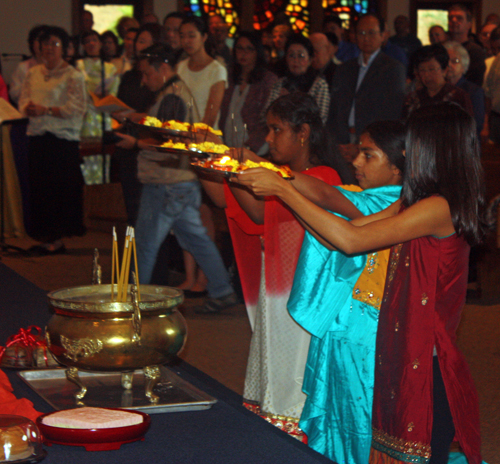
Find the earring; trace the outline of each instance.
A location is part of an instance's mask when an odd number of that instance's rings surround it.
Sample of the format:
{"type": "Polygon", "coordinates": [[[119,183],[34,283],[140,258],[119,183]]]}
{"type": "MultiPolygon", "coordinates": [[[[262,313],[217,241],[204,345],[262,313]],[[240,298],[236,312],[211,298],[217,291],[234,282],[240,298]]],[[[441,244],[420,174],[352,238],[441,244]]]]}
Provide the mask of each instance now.
{"type": "Polygon", "coordinates": [[[167,83],[166,82],[166,78],[167,77],[163,76],[163,84],[167,83]]]}
{"type": "Polygon", "coordinates": [[[301,147],[305,146],[304,145],[304,138],[301,138],[301,147]]]}

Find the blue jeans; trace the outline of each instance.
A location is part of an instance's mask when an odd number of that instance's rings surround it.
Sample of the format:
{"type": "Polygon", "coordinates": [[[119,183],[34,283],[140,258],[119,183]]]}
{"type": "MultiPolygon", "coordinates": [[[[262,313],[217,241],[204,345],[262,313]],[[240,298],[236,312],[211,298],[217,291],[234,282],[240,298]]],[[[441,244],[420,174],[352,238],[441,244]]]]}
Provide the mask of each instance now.
{"type": "Polygon", "coordinates": [[[207,277],[208,281],[207,288],[210,296],[216,298],[225,296],[233,292],[229,276],[216,245],[208,236],[206,229],[203,225],[199,210],[201,203],[201,188],[197,181],[172,184],[145,184],[143,188],[140,206],[135,230],[138,259],[139,281],[144,284],[150,283],[159,248],[172,228],[181,247],[193,255],[195,260],[207,277]]]}

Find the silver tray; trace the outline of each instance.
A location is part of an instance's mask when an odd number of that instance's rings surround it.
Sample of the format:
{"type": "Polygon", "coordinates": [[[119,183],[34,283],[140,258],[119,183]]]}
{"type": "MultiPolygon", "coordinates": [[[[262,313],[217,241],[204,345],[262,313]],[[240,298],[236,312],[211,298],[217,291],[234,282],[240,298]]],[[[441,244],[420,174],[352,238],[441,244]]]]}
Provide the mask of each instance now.
{"type": "Polygon", "coordinates": [[[153,404],[145,395],[144,386],[144,374],[142,370],[135,370],[132,390],[124,390],[121,386],[121,372],[98,373],[79,371],[79,377],[88,390],[83,400],[76,400],[74,396],[80,389],[66,378],[64,369],[27,370],[17,373],[29,386],[56,410],[70,409],[80,406],[119,408],[141,411],[150,414],[189,411],[210,409],[218,401],[181,378],[170,369],[160,365],[161,378],[154,390],[155,394],[159,396],[158,402],[153,404]]]}

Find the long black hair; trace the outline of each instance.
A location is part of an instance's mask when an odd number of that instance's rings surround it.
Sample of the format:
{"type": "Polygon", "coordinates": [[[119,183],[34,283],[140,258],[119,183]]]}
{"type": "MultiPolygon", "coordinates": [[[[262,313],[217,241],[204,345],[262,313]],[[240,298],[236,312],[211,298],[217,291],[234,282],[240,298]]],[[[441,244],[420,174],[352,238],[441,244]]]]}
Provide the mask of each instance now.
{"type": "Polygon", "coordinates": [[[248,76],[248,83],[251,84],[261,81],[264,76],[267,67],[264,49],[261,38],[261,34],[255,31],[243,31],[238,34],[233,49],[233,53],[234,63],[232,73],[232,78],[235,84],[238,84],[241,76],[241,66],[237,63],[236,56],[236,49],[238,42],[241,38],[246,38],[252,45],[254,47],[257,54],[255,66],[248,76]]]}
{"type": "Polygon", "coordinates": [[[206,39],[204,45],[206,53],[213,58],[215,57],[215,45],[211,36],[208,31],[207,24],[201,19],[197,17],[193,16],[189,16],[184,19],[181,24],[181,29],[184,24],[193,24],[202,36],[206,35],[206,39]]]}
{"type": "Polygon", "coordinates": [[[367,134],[375,144],[387,157],[391,165],[395,166],[400,172],[402,177],[404,176],[405,168],[405,149],[406,129],[403,123],[399,121],[389,120],[385,120],[383,121],[376,121],[371,123],[363,130],[362,134],[367,134]]]}
{"type": "Polygon", "coordinates": [[[309,145],[311,157],[311,163],[314,165],[324,165],[329,166],[336,170],[344,184],[349,184],[353,183],[353,175],[346,162],[339,152],[333,146],[326,132],[322,121],[319,107],[313,97],[303,92],[294,92],[280,97],[273,102],[268,109],[266,113],[271,113],[282,121],[288,123],[294,132],[298,133],[304,124],[308,124],[310,128],[309,145]]]}
{"type": "Polygon", "coordinates": [[[473,118],[456,103],[444,102],[438,104],[421,107],[413,112],[407,122],[406,151],[406,170],[403,185],[402,196],[404,204],[410,206],[422,199],[435,195],[439,195],[445,198],[449,204],[452,220],[456,233],[465,237],[469,244],[473,245],[481,240],[485,232],[484,213],[484,185],[476,127],[473,118]]]}

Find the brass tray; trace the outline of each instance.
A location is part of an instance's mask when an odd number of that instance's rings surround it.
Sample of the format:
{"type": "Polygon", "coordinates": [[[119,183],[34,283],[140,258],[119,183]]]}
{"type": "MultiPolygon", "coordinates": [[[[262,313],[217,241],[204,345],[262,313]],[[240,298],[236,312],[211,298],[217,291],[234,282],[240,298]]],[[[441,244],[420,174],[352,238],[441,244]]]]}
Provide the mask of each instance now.
{"type": "MultiPolygon", "coordinates": [[[[121,385],[121,372],[100,373],[79,371],[80,379],[88,389],[87,393],[82,401],[85,406],[117,408],[136,410],[151,414],[203,410],[209,409],[218,401],[194,386],[177,375],[170,369],[164,366],[160,366],[161,378],[153,390],[159,397],[158,403],[151,403],[144,393],[144,374],[142,370],[135,370],[132,390],[124,390],[121,385]]],[[[23,381],[56,410],[70,409],[83,404],[77,404],[74,395],[78,390],[77,386],[67,380],[63,369],[48,369],[44,370],[30,370],[18,372],[23,381]]]]}

